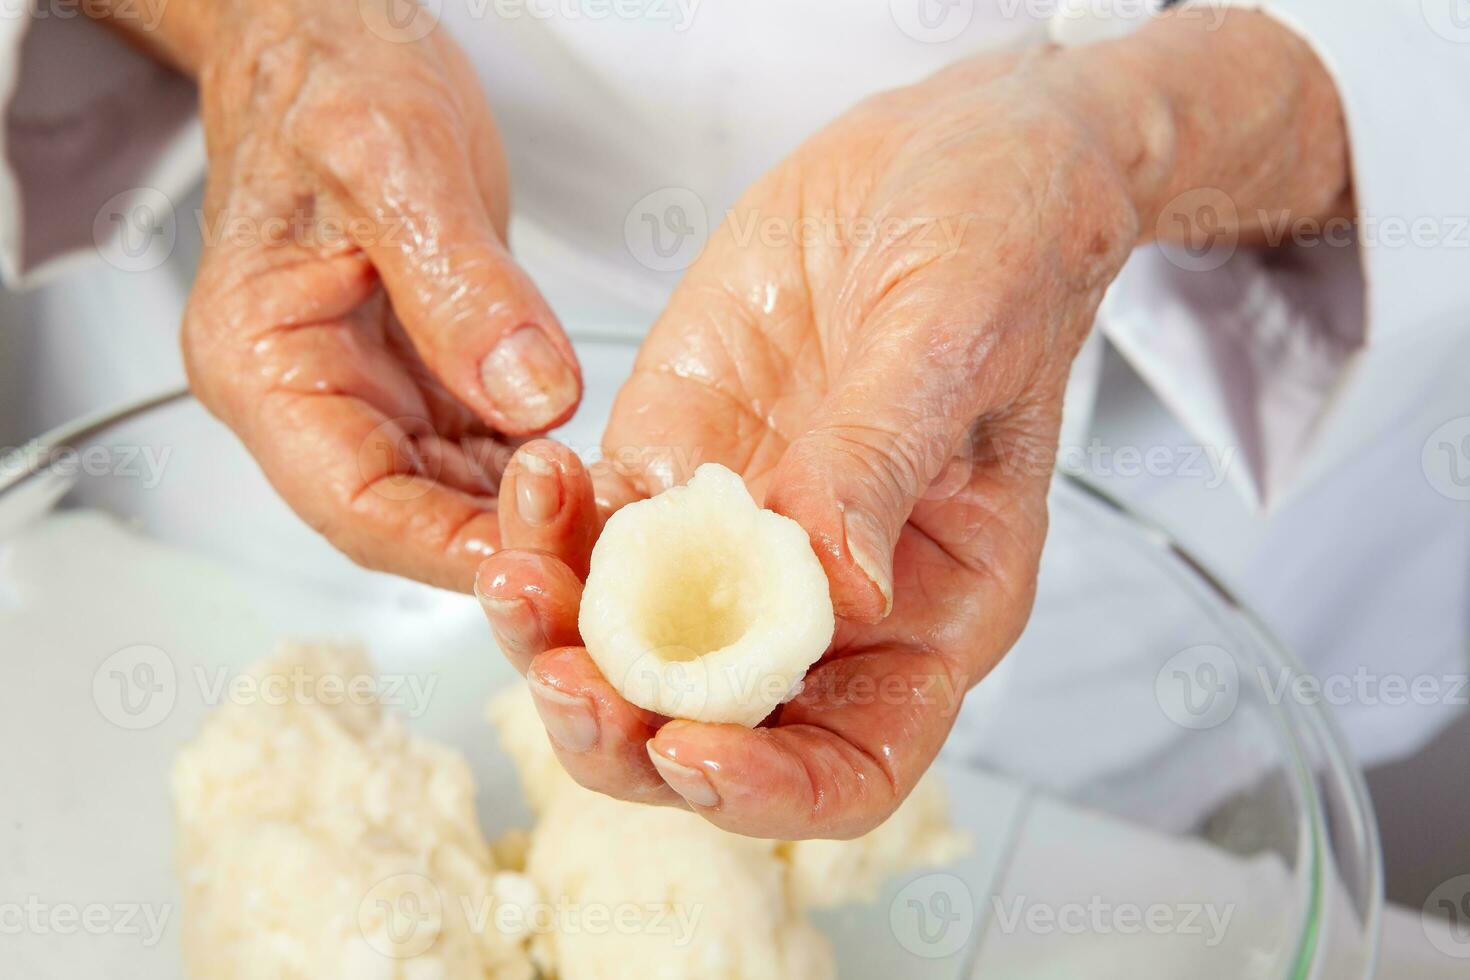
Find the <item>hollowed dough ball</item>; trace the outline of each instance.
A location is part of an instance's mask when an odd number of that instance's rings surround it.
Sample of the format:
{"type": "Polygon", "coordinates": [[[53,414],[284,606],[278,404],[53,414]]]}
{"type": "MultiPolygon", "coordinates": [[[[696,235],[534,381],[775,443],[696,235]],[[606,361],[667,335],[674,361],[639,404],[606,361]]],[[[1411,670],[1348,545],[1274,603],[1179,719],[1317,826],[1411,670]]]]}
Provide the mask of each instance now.
{"type": "Polygon", "coordinates": [[[791,519],[757,507],[739,476],[718,464],[705,464],[686,485],[625,507],[610,518],[594,549],[580,612],[580,631],[590,655],[610,683],[633,704],[670,717],[753,726],[794,693],[806,670],[822,656],[832,639],[835,623],[827,579],[803,529],[791,519]]]}

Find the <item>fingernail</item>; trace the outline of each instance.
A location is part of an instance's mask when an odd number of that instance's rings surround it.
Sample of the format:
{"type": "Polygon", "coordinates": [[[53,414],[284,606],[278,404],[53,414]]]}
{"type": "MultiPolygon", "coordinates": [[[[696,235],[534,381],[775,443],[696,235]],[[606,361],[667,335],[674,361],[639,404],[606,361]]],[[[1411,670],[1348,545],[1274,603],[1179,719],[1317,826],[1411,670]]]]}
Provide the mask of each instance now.
{"type": "Polygon", "coordinates": [[[646,746],[650,759],[665,782],[688,802],[695,806],[707,808],[717,807],[720,803],[720,798],[707,777],[702,771],[676,762],[656,751],[651,741],[646,746]]]}
{"type": "Polygon", "coordinates": [[[595,746],[599,737],[598,722],[591,702],[585,697],[566,694],[530,677],[528,683],[542,721],[552,741],[563,750],[574,753],[583,753],[595,746]]]}
{"type": "Polygon", "coordinates": [[[540,622],[529,600],[522,598],[505,598],[482,596],[481,601],[489,616],[493,632],[497,640],[507,653],[524,656],[534,656],[546,650],[546,643],[540,622]]]}
{"type": "Polygon", "coordinates": [[[879,591],[884,601],[884,618],[891,613],[893,605],[893,591],[891,567],[891,557],[884,557],[888,550],[885,539],[876,522],[860,511],[844,510],[843,515],[844,532],[848,550],[854,562],[879,591]]]}
{"type": "Polygon", "coordinates": [[[576,401],[578,388],[575,372],[541,329],[533,325],[525,325],[508,334],[483,360],[481,366],[482,383],[497,408],[515,425],[527,431],[548,427],[576,401]]]}
{"type": "Polygon", "coordinates": [[[550,523],[561,509],[561,494],[556,465],[531,451],[523,451],[516,456],[521,468],[516,478],[516,500],[517,512],[522,520],[533,526],[541,526],[550,523]]]}

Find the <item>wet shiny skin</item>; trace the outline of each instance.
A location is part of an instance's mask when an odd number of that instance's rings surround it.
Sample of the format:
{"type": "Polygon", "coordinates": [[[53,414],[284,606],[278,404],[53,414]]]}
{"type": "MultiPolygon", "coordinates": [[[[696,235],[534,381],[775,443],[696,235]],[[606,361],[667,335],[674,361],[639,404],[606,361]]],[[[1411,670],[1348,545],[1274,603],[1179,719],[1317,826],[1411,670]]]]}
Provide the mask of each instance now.
{"type": "Polygon", "coordinates": [[[213,3],[219,33],[231,39],[198,70],[211,165],[205,205],[206,250],[182,334],[191,384],[203,402],[241,435],[279,491],[301,515],[357,561],[466,591],[478,562],[500,544],[494,505],[512,437],[543,431],[571,416],[580,395],[580,373],[557,319],[505,249],[506,174],[498,133],[470,66],[443,30],[413,43],[386,40],[368,29],[356,5],[281,1],[268,4],[213,3]]]}
{"type": "MultiPolygon", "coordinates": [[[[503,510],[503,550],[481,566],[481,594],[528,599],[545,643],[530,642],[488,603],[491,626],[517,652],[563,765],[584,785],[619,797],[691,807],[726,829],[766,837],[853,837],[880,823],[914,785],[946,737],[961,693],[987,673],[1015,641],[1029,613],[1046,521],[1045,506],[1066,371],[1105,291],[1134,244],[1149,237],[1180,180],[1179,161],[1201,159],[1207,173],[1222,165],[1195,147],[1198,120],[1147,117],[1110,129],[1058,94],[1076,90],[1076,68],[1055,58],[977,59],[912,88],[870,99],[818,135],[749,191],[688,273],[648,338],[618,399],[603,444],[608,457],[637,464],[597,468],[589,479],[567,449],[543,442],[522,450],[556,460],[567,477],[563,497],[596,498],[606,509],[680,482],[678,446],[741,472],[759,500],[803,524],[822,559],[841,618],[831,651],[807,676],[805,690],[759,729],[664,720],[622,701],[575,640],[575,567],[585,567],[585,541],[561,543],[542,529],[532,536],[503,510]],[[758,217],[794,228],[813,218],[847,228],[859,217],[894,218],[903,233],[867,241],[823,235],[776,244],[741,238],[737,229],[758,217]]],[[[1306,67],[1298,90],[1230,136],[1242,145],[1292,135],[1247,171],[1252,193],[1318,213],[1338,202],[1346,182],[1331,84],[1302,46],[1270,47],[1280,29],[1236,17],[1241,47],[1306,67]]]]}
{"type": "Polygon", "coordinates": [[[555,317],[504,248],[506,174],[494,124],[462,55],[442,30],[416,41],[388,41],[368,31],[356,5],[303,0],[178,0],[146,43],[198,76],[211,165],[205,220],[223,233],[209,243],[184,326],[185,359],[198,396],[238,433],[294,508],[355,560],[456,589],[475,582],[504,651],[528,674],[563,764],[582,784],[625,798],[689,805],[728,830],[781,838],[858,835],[881,821],[914,785],[949,731],[954,695],[983,677],[1015,640],[1029,613],[1065,375],[1105,290],[1135,244],[1173,226],[1168,203],[1191,188],[1212,187],[1237,203],[1243,242],[1260,216],[1339,214],[1348,183],[1342,114],[1330,76],[1296,36],[1261,14],[1231,13],[1205,33],[1197,20],[1166,16],[1127,40],[1083,50],[971,59],[913,87],[870,98],[821,132],[747,192],[654,326],[615,407],[604,445],[625,466],[588,473],[566,449],[542,442],[523,450],[544,458],[524,487],[505,440],[546,430],[574,411],[581,379],[555,317]],[[828,574],[840,620],[832,650],[768,728],[666,723],[621,701],[578,646],[576,616],[589,549],[608,510],[686,479],[679,462],[719,461],[743,474],[757,498],[805,527],[828,574]],[[270,222],[303,216],[306,228],[352,227],[348,236],[272,239],[270,222]]]}
{"type": "MultiPolygon", "coordinates": [[[[933,712],[935,686],[961,690],[983,674],[1015,639],[1028,610],[1043,529],[1048,468],[1006,465],[1045,452],[1055,438],[1064,369],[1130,239],[1111,230],[1132,222],[1123,193],[1096,178],[1097,152],[1059,122],[1051,133],[1020,125],[1005,105],[1012,88],[931,117],[917,111],[933,94],[918,89],[875,100],[841,121],[752,189],[736,210],[795,222],[807,215],[934,215],[929,228],[875,243],[763,248],[740,244],[727,224],[686,279],[651,334],[617,402],[604,444],[608,456],[640,465],[596,471],[599,497],[622,502],[683,481],[676,459],[648,447],[687,447],[741,471],[758,497],[802,522],[817,545],[844,613],[832,651],[772,727],[754,730],[663,721],[623,702],[578,647],[549,649],[528,665],[540,685],[572,697],[540,700],[556,739],[556,715],[580,709],[595,716],[600,737],[593,746],[561,757],[580,782],[616,795],[661,802],[711,799],[698,784],[682,797],[670,790],[643,746],[713,784],[717,804],[697,807],[716,823],[752,834],[847,836],[863,832],[889,812],[932,759],[952,720],[933,712]],[[1115,245],[1084,277],[1033,230],[1037,222],[1067,221],[1080,197],[1097,207],[1115,245]],[[1016,193],[1025,173],[1044,173],[1070,186],[1067,194],[1026,203],[1016,193]],[[970,221],[949,240],[938,224],[951,215],[970,221]],[[1025,284],[995,274],[1012,265],[1030,270],[1025,284]],[[964,148],[945,166],[938,144],[964,148]],[[1011,180],[974,180],[976,169],[1011,180]],[[873,565],[892,587],[874,584],[873,565]],[[870,538],[852,542],[853,527],[870,538]]],[[[509,550],[489,560],[480,574],[484,591],[496,597],[547,595],[546,580],[568,580],[562,564],[584,561],[576,547],[561,547],[541,534],[531,546],[554,554],[509,550]]],[[[574,601],[566,599],[537,624],[543,634],[575,635],[574,601]]],[[[519,521],[502,511],[505,547],[521,548],[519,521]]],[[[527,450],[573,464],[567,450],[540,442],[527,450]]],[[[491,612],[502,638],[524,651],[513,625],[491,612]]],[[[1005,72],[1008,64],[990,63],[969,68],[972,76],[1005,72]]],[[[512,463],[505,494],[521,468],[512,463]]]]}

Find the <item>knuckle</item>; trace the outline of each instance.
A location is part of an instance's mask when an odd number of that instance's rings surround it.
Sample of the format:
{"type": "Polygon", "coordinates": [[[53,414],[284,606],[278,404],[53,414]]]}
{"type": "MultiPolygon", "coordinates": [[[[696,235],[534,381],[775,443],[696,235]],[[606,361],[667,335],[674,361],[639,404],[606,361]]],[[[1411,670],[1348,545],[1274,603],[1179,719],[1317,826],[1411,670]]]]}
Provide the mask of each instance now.
{"type": "Polygon", "coordinates": [[[465,126],[450,96],[435,82],[410,76],[397,78],[388,89],[368,79],[334,74],[309,84],[287,117],[285,137],[291,146],[319,167],[325,176],[353,196],[413,173],[432,173],[442,168],[445,161],[465,157],[465,126]]]}
{"type": "Polygon", "coordinates": [[[830,470],[833,459],[842,459],[864,476],[862,483],[866,492],[879,498],[882,505],[891,508],[900,508],[905,500],[921,491],[927,483],[928,459],[933,454],[928,451],[917,427],[899,432],[871,424],[849,422],[825,427],[814,432],[810,457],[811,466],[830,470]]]}

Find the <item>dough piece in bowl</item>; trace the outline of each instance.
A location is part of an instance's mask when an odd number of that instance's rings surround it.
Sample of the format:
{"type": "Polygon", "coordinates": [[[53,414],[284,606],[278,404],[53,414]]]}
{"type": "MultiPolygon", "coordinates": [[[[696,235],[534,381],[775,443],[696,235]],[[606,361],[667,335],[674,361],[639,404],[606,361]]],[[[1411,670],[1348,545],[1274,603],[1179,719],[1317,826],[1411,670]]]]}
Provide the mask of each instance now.
{"type": "Polygon", "coordinates": [[[363,653],[351,648],[295,645],[250,670],[261,696],[221,706],[176,760],[173,785],[184,899],[184,952],[189,975],[197,980],[300,980],[529,979],[535,974],[522,938],[496,930],[495,896],[517,890],[514,875],[497,871],[476,819],[473,782],[465,761],[454,751],[409,734],[398,719],[371,698],[345,696],[376,675],[363,653]]]}
{"type": "Polygon", "coordinates": [[[534,830],[525,868],[551,911],[552,928],[536,937],[537,961],[565,980],[693,980],[825,980],[836,974],[829,942],[792,902],[778,842],[732,836],[687,811],[622,802],[574,786],[556,800],[534,830]]]}
{"type": "Polygon", "coordinates": [[[817,979],[834,975],[830,943],[810,923],[806,911],[873,901],[887,878],[920,866],[948,863],[970,849],[966,836],[952,827],[940,778],[931,773],[888,821],[862,838],[844,841],[775,842],[746,838],[718,829],[694,813],[615,800],[582,789],[561,768],[528,693],[521,684],[497,694],[488,711],[538,816],[524,868],[550,908],[605,910],[624,904],[625,922],[649,924],[652,928],[597,935],[584,930],[552,927],[538,934],[533,949],[538,964],[563,980],[641,980],[645,977],[739,979],[752,977],[817,979]],[[661,919],[651,909],[668,909],[661,919]]]}
{"type": "Polygon", "coordinates": [[[830,945],[792,899],[784,843],[732,835],[687,811],[620,801],[583,789],[560,769],[529,695],[521,685],[498,694],[488,710],[538,816],[524,868],[549,911],[532,947],[538,965],[561,980],[687,980],[826,980],[836,975],[830,945]]]}
{"type": "Polygon", "coordinates": [[[940,856],[948,825],[930,801],[910,819],[905,808],[874,834],[851,842],[795,845],[733,836],[686,811],[622,802],[583,790],[562,771],[523,684],[499,696],[490,710],[539,818],[532,832],[510,834],[491,850],[478,830],[470,772],[458,753],[411,734],[374,699],[316,698],[314,691],[353,691],[374,674],[365,656],[353,649],[297,645],[251,670],[262,696],[220,707],[175,762],[174,791],[185,907],[183,948],[190,977],[204,980],[528,980],[535,975],[560,980],[829,980],[834,969],[830,946],[805,915],[808,905],[834,905],[865,896],[879,877],[940,856]]]}
{"type": "Polygon", "coordinates": [[[739,476],[717,463],[700,466],[688,484],[623,508],[610,518],[594,549],[580,611],[580,631],[590,655],[606,678],[632,703],[670,717],[753,726],[794,693],[807,669],[820,658],[832,640],[835,622],[827,579],[803,529],[789,518],[758,508],[739,476]]]}

